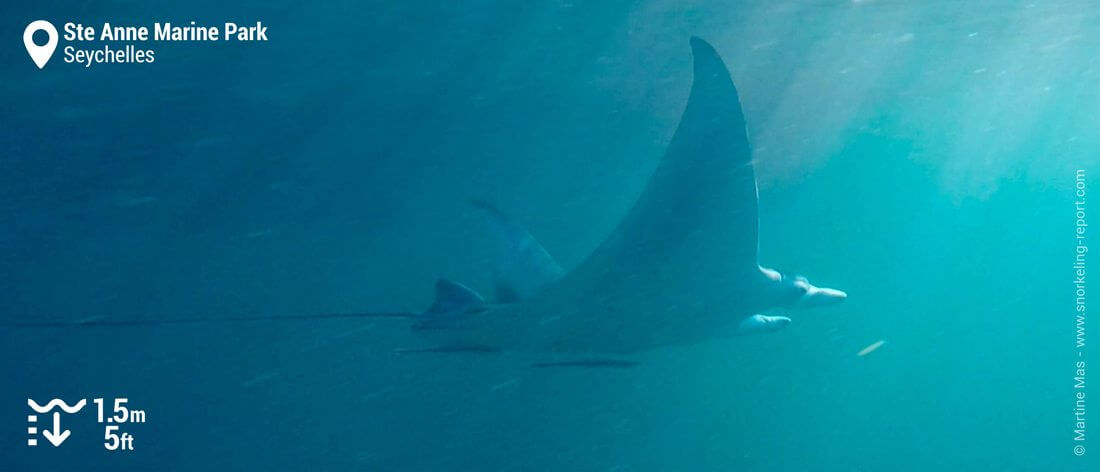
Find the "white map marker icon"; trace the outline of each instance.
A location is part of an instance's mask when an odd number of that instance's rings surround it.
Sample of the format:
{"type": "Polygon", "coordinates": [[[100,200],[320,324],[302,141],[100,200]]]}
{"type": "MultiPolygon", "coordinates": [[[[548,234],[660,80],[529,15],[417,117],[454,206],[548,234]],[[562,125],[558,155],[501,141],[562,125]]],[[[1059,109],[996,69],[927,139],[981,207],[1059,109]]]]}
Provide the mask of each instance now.
{"type": "Polygon", "coordinates": [[[29,54],[39,69],[43,68],[51,57],[54,52],[58,42],[58,33],[54,26],[49,22],[44,20],[38,20],[29,24],[26,28],[23,35],[24,44],[29,54]],[[42,46],[36,45],[33,40],[34,33],[40,30],[45,31],[48,35],[48,40],[46,44],[42,46]]]}

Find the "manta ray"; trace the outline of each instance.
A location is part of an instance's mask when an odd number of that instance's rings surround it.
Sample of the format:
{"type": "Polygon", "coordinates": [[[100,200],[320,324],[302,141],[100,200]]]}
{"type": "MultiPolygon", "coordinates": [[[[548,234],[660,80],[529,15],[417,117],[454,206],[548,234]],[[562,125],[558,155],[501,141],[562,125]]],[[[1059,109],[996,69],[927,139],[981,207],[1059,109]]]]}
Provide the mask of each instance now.
{"type": "Polygon", "coordinates": [[[441,278],[436,284],[436,300],[426,311],[409,314],[413,329],[431,341],[429,347],[406,349],[400,352],[484,352],[513,351],[554,354],[556,360],[535,365],[618,366],[631,365],[620,356],[667,346],[689,344],[720,337],[777,330],[791,323],[788,317],[762,314],[775,308],[832,304],[847,298],[841,290],[816,287],[804,278],[785,275],[758,263],[758,193],[749,140],[737,90],[726,67],[714,48],[702,39],[691,38],[694,80],[681,120],[660,163],[630,211],[599,247],[573,270],[566,272],[524,228],[489,203],[475,200],[498,238],[496,301],[490,302],[464,285],[441,278]]]}
{"type": "Polygon", "coordinates": [[[664,155],[633,207],[608,237],[574,269],[566,272],[522,226],[487,202],[474,201],[492,229],[496,242],[496,300],[490,302],[463,284],[443,279],[437,280],[435,301],[423,312],[351,313],[160,320],[115,320],[91,319],[73,322],[38,322],[6,324],[10,327],[117,326],[242,321],[385,317],[411,320],[411,329],[426,341],[424,346],[398,350],[403,353],[524,352],[550,356],[534,366],[625,367],[634,365],[626,356],[647,350],[745,334],[776,331],[792,322],[788,317],[763,314],[773,309],[834,304],[847,298],[841,290],[815,287],[806,278],[783,274],[758,263],[758,193],[749,140],[737,90],[726,67],[714,48],[702,39],[692,37],[693,83],[682,117],[664,155]]]}

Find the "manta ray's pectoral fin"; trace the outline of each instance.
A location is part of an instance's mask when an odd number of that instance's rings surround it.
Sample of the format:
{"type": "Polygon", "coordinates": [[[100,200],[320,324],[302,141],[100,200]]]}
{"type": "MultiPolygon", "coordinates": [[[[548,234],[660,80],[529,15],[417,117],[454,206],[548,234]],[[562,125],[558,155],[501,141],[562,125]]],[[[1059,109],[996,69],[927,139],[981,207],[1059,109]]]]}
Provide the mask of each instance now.
{"type": "MultiPolygon", "coordinates": [[[[694,59],[692,87],[679,124],[662,158],[636,202],[616,228],[595,251],[564,277],[535,298],[546,298],[546,304],[588,303],[591,299],[606,300],[612,295],[640,306],[678,306],[697,302],[733,304],[730,294],[752,292],[759,276],[758,253],[758,197],[750,143],[738,92],[722,59],[711,45],[699,38],[690,41],[694,59]]],[[[652,326],[659,330],[660,319],[655,314],[652,326]]]]}
{"type": "Polygon", "coordinates": [[[635,361],[616,359],[586,358],[588,359],[563,360],[531,363],[531,366],[537,368],[560,368],[564,367],[583,368],[607,368],[620,369],[631,368],[640,364],[635,361]]]}
{"type": "Polygon", "coordinates": [[[472,202],[486,217],[495,243],[494,269],[498,301],[502,303],[513,303],[526,299],[562,277],[565,272],[543,247],[525,228],[491,204],[480,199],[472,202]]]}
{"type": "Polygon", "coordinates": [[[493,354],[499,352],[499,350],[490,346],[478,345],[444,345],[442,346],[437,346],[421,348],[399,348],[394,350],[394,353],[399,354],[445,353],[462,353],[485,354],[493,354]]]}

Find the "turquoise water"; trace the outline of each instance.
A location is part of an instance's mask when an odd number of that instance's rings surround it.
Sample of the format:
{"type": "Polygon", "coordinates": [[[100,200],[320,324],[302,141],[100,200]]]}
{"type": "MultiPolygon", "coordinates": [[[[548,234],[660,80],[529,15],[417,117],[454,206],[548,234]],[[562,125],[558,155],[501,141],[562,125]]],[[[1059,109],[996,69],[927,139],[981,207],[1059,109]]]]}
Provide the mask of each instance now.
{"type": "MultiPolygon", "coordinates": [[[[791,313],[794,323],[779,333],[645,352],[634,369],[533,369],[513,356],[395,356],[392,351],[417,341],[400,320],[325,320],[154,326],[0,329],[2,428],[0,470],[516,470],[657,471],[1100,470],[1096,440],[1074,441],[1075,362],[1074,278],[1075,172],[1100,173],[1097,9],[1091,2],[863,2],[384,2],[317,5],[297,2],[160,4],[64,2],[4,8],[3,151],[0,163],[0,311],[3,321],[150,320],[421,309],[431,301],[432,280],[445,276],[491,294],[490,246],[469,199],[487,199],[521,221],[567,269],[577,265],[614,228],[643,188],[675,128],[691,83],[689,36],[707,37],[723,56],[741,93],[760,184],[762,262],[848,291],[843,305],[791,313]],[[154,64],[32,65],[17,41],[27,23],[39,17],[53,22],[264,21],[271,40],[256,44],[157,44],[154,64]],[[63,421],[73,435],[61,446],[26,447],[26,399],[55,399],[126,397],[147,414],[147,424],[127,425],[135,450],[107,452],[91,409],[63,421]],[[865,357],[856,353],[880,339],[886,343],[865,357]]],[[[1095,348],[1085,345],[1081,359],[1096,363],[1095,348]]]]}

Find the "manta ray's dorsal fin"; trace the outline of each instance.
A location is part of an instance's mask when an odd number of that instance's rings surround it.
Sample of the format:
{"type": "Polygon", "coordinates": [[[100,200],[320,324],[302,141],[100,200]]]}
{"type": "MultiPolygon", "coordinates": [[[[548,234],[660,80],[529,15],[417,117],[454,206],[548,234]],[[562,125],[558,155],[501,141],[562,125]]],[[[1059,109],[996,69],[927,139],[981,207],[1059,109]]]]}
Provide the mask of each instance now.
{"type": "Polygon", "coordinates": [[[528,298],[562,277],[565,273],[561,267],[526,229],[488,202],[476,200],[471,203],[485,215],[493,237],[495,247],[494,264],[494,275],[498,301],[504,303],[512,303],[528,298]]]}
{"type": "Polygon", "coordinates": [[[485,303],[484,298],[470,288],[456,282],[446,279],[441,278],[436,280],[435,293],[435,299],[433,303],[425,313],[425,314],[433,316],[458,313],[472,306],[479,305],[485,303]]]}

